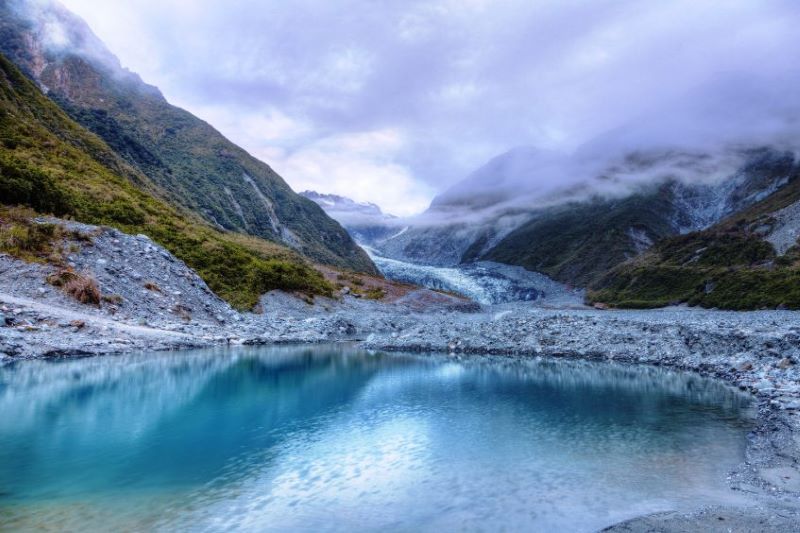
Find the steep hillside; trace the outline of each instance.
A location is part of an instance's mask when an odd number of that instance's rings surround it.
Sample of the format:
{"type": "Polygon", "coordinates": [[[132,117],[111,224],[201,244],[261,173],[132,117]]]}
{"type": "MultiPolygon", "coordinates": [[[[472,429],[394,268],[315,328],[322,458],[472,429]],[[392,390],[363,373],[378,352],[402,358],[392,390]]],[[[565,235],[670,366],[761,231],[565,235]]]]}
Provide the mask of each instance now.
{"type": "MultiPolygon", "coordinates": [[[[275,288],[329,294],[332,289],[321,276],[297,254],[284,247],[252,237],[219,231],[184,209],[175,208],[153,194],[158,188],[141,173],[121,159],[100,139],[73,121],[10,62],[0,54],[0,203],[25,205],[38,211],[90,223],[113,226],[131,234],[143,233],[165,247],[197,272],[216,293],[239,308],[249,308],[256,304],[261,294],[275,288]]],[[[0,223],[3,236],[17,243],[24,242],[28,233],[25,227],[3,218],[0,223]]]]}
{"type": "Polygon", "coordinates": [[[705,230],[691,233],[659,242],[648,252],[619,266],[600,278],[588,293],[589,301],[623,307],[656,307],[678,303],[733,309],[773,308],[777,307],[800,308],[800,203],[800,168],[796,163],[784,187],[751,206],[705,230]]]}
{"type": "Polygon", "coordinates": [[[483,255],[484,259],[520,266],[549,275],[557,280],[577,286],[585,286],[597,275],[635,255],[663,236],[674,234],[672,196],[669,186],[663,186],[652,192],[638,193],[619,200],[598,200],[582,203],[572,203],[544,211],[506,237],[496,246],[483,255]]]}
{"type": "Polygon", "coordinates": [[[727,217],[748,207],[785,186],[794,164],[794,154],[769,148],[739,149],[721,154],[663,151],[628,154],[615,165],[604,167],[591,177],[558,190],[541,191],[533,186],[554,176],[567,175],[571,169],[586,170],[586,166],[536,150],[518,148],[498,157],[435,199],[427,213],[416,223],[408,223],[409,229],[373,245],[385,257],[420,264],[451,266],[485,260],[519,266],[546,274],[563,283],[580,287],[592,285],[611,269],[646,250],[660,239],[704,229],[727,217]],[[681,171],[690,171],[696,180],[673,177],[681,171]],[[708,180],[706,174],[715,171],[721,176],[708,180]]]}
{"type": "Polygon", "coordinates": [[[485,259],[517,265],[547,274],[560,281],[580,286],[590,286],[612,268],[639,254],[663,238],[704,228],[731,214],[745,209],[786,184],[793,170],[794,158],[792,154],[768,149],[750,151],[742,168],[717,185],[689,184],[672,181],[617,199],[576,203],[552,209],[541,214],[514,231],[484,255],[485,259]]]}
{"type": "Polygon", "coordinates": [[[219,228],[249,234],[282,243],[319,262],[350,269],[375,273],[374,265],[343,228],[314,203],[294,193],[278,174],[269,167],[226,139],[211,126],[187,112],[169,104],[157,89],[142,82],[138,76],[122,68],[117,60],[93,34],[84,22],[58,5],[49,1],[28,3],[14,0],[0,0],[0,50],[41,86],[73,119],[100,137],[128,163],[150,178],[167,201],[192,210],[219,228]],[[59,32],[61,43],[53,44],[49,34],[59,32]]]}

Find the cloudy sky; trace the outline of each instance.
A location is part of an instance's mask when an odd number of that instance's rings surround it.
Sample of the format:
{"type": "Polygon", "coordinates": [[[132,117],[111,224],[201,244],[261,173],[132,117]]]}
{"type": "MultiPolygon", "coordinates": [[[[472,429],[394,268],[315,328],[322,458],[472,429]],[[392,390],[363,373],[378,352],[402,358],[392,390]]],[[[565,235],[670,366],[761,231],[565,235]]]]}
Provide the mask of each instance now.
{"type": "Polygon", "coordinates": [[[125,65],[162,90],[168,99],[212,123],[227,136],[273,166],[296,190],[313,189],[377,203],[390,212],[404,216],[425,209],[432,196],[502,151],[521,145],[568,151],[637,117],[648,116],[725,74],[770,75],[794,70],[800,43],[800,2],[789,0],[538,1],[534,0],[230,0],[61,0],[84,19],[125,65]]]}

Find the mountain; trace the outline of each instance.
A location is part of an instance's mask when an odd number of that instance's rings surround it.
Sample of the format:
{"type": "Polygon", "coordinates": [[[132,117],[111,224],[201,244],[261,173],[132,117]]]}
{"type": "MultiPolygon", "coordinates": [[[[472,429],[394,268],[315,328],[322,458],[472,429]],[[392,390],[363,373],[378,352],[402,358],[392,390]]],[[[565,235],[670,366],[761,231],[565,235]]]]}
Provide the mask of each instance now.
{"type": "MultiPolygon", "coordinates": [[[[592,297],[619,303],[622,298],[609,292],[611,286],[620,287],[623,282],[609,278],[608,273],[665,239],[705,230],[768,199],[776,197],[791,185],[797,162],[794,152],[775,148],[751,148],[736,146],[712,152],[668,149],[630,152],[615,161],[609,157],[602,165],[533,149],[519,148],[500,155],[436,198],[427,212],[409,225],[409,229],[376,245],[380,255],[400,261],[445,267],[488,261],[524,267],[571,286],[607,290],[599,295],[592,291],[592,297]],[[531,183],[562,175],[564,180],[531,189],[531,183]]],[[[779,235],[788,235],[787,224],[779,235]]],[[[787,237],[793,244],[796,234],[787,237]]]]}
{"type": "Polygon", "coordinates": [[[656,307],[679,303],[731,309],[749,309],[782,307],[800,309],[800,190],[800,162],[794,161],[786,177],[786,185],[752,205],[732,215],[704,230],[662,240],[646,252],[616,267],[595,282],[588,294],[588,301],[622,307],[656,307]]]}
{"type": "Polygon", "coordinates": [[[545,173],[549,169],[564,162],[564,156],[557,152],[546,151],[530,146],[520,146],[498,155],[463,179],[435,197],[432,201],[430,210],[435,212],[454,211],[466,208],[473,210],[479,210],[493,207],[512,200],[519,192],[523,185],[520,180],[545,173]]]}
{"type": "Polygon", "coordinates": [[[648,250],[663,239],[705,230],[785,189],[796,164],[800,101],[791,72],[723,72],[710,75],[706,81],[592,139],[568,153],[522,146],[499,155],[437,196],[423,215],[410,222],[408,230],[377,245],[381,255],[401,261],[447,267],[485,260],[520,266],[577,287],[593,287],[611,270],[648,250]]]}
{"type": "Polygon", "coordinates": [[[792,153],[764,149],[749,151],[743,155],[741,166],[720,182],[713,184],[686,183],[672,179],[659,183],[645,185],[626,196],[613,199],[596,198],[588,201],[572,202],[545,210],[509,234],[480,257],[484,259],[516,265],[547,274],[560,281],[582,287],[589,286],[610,269],[639,254],[663,238],[705,228],[730,215],[748,207],[786,184],[795,164],[792,153]]]}
{"type": "Polygon", "coordinates": [[[314,203],[294,193],[281,177],[268,166],[229,141],[211,126],[186,111],[169,104],[157,88],[146,84],[135,74],[121,67],[118,60],[91,31],[83,21],[53,1],[25,2],[18,0],[0,0],[0,51],[8,57],[74,120],[101,138],[132,167],[147,177],[155,186],[154,191],[169,202],[195,212],[220,229],[249,234],[283,244],[316,261],[338,267],[372,273],[377,272],[367,255],[356,245],[346,231],[314,203]]]}
{"type": "Polygon", "coordinates": [[[342,223],[365,248],[378,268],[386,278],[396,281],[461,295],[482,304],[496,304],[515,301],[525,301],[535,305],[546,305],[581,306],[583,299],[582,291],[569,289],[541,274],[518,267],[483,261],[447,267],[442,267],[429,264],[416,264],[383,256],[378,249],[388,241],[398,241],[408,230],[419,237],[416,228],[410,228],[409,221],[383,213],[377,205],[371,203],[357,202],[349,198],[331,194],[322,194],[312,191],[299,193],[320,204],[329,215],[342,223]]]}
{"type": "Polygon", "coordinates": [[[349,198],[333,194],[325,194],[314,191],[307,190],[298,194],[313,201],[329,212],[336,213],[340,213],[343,217],[348,215],[371,217],[382,217],[394,218],[390,215],[384,215],[379,206],[373,203],[365,202],[357,202],[349,198]]]}
{"type": "Polygon", "coordinates": [[[568,283],[583,284],[588,280],[586,269],[603,272],[602,264],[595,264],[595,254],[569,252],[596,244],[601,250],[612,242],[612,249],[603,250],[607,265],[615,264],[638,252],[663,236],[705,228],[751,200],[751,194],[768,192],[777,182],[761,183],[756,172],[745,173],[749,161],[761,157],[757,149],[728,156],[724,164],[706,155],[671,151],[629,154],[617,163],[576,161],[569,155],[547,153],[531,148],[517,148],[497,157],[434,199],[426,213],[410,222],[408,231],[381,244],[380,249],[387,256],[412,262],[450,266],[482,259],[494,260],[546,271],[568,283]],[[697,175],[721,173],[718,179],[709,181],[677,179],[675,168],[697,175]],[[586,265],[578,264],[569,269],[558,268],[561,262],[582,261],[585,256],[586,265]],[[593,235],[607,241],[601,245],[593,235]]]}
{"type": "MultiPolygon", "coordinates": [[[[171,205],[153,192],[159,189],[148,177],[122,159],[101,139],[72,120],[9,61],[0,53],[0,204],[25,206],[39,213],[71,218],[88,223],[112,226],[131,234],[144,234],[166,248],[196,271],[214,292],[238,308],[245,309],[253,307],[263,293],[273,289],[300,291],[310,294],[331,294],[332,288],[304,258],[284,246],[239,234],[220,231],[189,210],[171,205]]],[[[15,227],[11,219],[0,215],[0,244],[25,242],[28,231],[23,227],[15,227]]]]}
{"type": "Polygon", "coordinates": [[[373,203],[363,202],[357,202],[349,198],[333,194],[325,194],[314,191],[304,191],[299,194],[313,201],[317,204],[332,218],[342,224],[358,243],[368,246],[372,246],[401,231],[402,227],[400,219],[392,215],[383,213],[379,206],[373,203]]]}

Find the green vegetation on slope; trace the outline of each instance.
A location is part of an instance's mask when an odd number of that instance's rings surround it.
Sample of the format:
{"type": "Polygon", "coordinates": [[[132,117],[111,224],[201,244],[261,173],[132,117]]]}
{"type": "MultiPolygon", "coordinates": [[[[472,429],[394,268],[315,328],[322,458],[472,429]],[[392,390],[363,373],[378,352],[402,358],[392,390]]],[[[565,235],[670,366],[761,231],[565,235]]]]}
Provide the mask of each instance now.
{"type": "Polygon", "coordinates": [[[169,250],[197,272],[217,294],[239,308],[249,308],[255,305],[260,295],[272,289],[299,291],[309,294],[330,294],[333,288],[320,274],[296,254],[283,247],[252,237],[217,231],[189,212],[173,207],[152,194],[159,189],[143,175],[127,165],[102,141],[67,117],[62,110],[40,92],[10,61],[0,54],[0,203],[25,205],[39,212],[73,218],[87,223],[109,225],[129,233],[144,233],[169,250]]]}
{"type": "Polygon", "coordinates": [[[781,307],[800,309],[800,248],[796,245],[781,256],[777,255],[772,245],[761,237],[774,223],[771,213],[800,200],[800,181],[796,171],[789,184],[751,207],[707,230],[663,240],[646,253],[612,270],[594,284],[587,297],[590,302],[600,302],[619,307],[657,307],[680,303],[737,310],[781,307]]]}
{"type": "Polygon", "coordinates": [[[86,241],[88,237],[78,232],[69,232],[59,225],[42,223],[34,223],[32,219],[36,216],[35,212],[26,208],[16,208],[0,205],[0,252],[5,253],[28,262],[34,262],[58,264],[63,262],[63,248],[66,240],[86,241]]]}
{"type": "Polygon", "coordinates": [[[36,81],[49,88],[48,95],[74,120],[99,137],[130,165],[158,186],[157,193],[173,204],[189,209],[217,227],[284,243],[315,261],[341,268],[377,274],[377,270],[369,258],[342,227],[313,202],[296,194],[271,168],[229,141],[210,125],[184,110],[169,104],[157,89],[146,84],[136,75],[122,69],[105,49],[82,55],[69,47],[84,39],[97,48],[103,48],[83,21],[63,10],[51,9],[49,14],[70,30],[71,44],[59,52],[48,49],[38,29],[30,22],[19,18],[6,2],[0,1],[0,50],[36,81]]]}

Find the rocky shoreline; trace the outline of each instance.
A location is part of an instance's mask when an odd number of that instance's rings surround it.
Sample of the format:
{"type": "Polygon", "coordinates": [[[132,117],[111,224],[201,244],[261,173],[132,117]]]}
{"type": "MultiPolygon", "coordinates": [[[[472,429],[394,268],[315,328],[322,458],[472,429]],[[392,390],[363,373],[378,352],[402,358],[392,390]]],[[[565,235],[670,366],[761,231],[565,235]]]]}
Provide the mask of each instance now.
{"type": "Polygon", "coordinates": [[[639,518],[609,527],[607,531],[796,531],[800,525],[800,367],[800,331],[797,313],[765,312],[741,313],[680,309],[640,312],[626,311],[602,312],[583,310],[530,310],[526,312],[507,305],[482,320],[419,325],[411,331],[395,336],[374,336],[365,343],[368,347],[388,351],[440,352],[458,358],[481,354],[501,354],[520,357],[559,357],[661,366],[719,379],[753,395],[758,413],[755,426],[749,437],[746,459],[728,478],[730,489],[746,496],[752,505],[745,508],[702,508],[691,514],[665,513],[639,518]]]}
{"type": "Polygon", "coordinates": [[[518,357],[564,357],[663,366],[716,378],[753,394],[758,410],[757,423],[749,438],[746,460],[728,479],[731,489],[748,497],[751,507],[731,509],[702,509],[690,515],[670,513],[645,517],[612,527],[616,531],[680,531],[688,529],[732,531],[796,531],[800,522],[800,313],[787,311],[726,312],[679,308],[651,311],[604,311],[584,308],[549,309],[522,302],[477,308],[424,291],[413,291],[392,302],[376,302],[344,295],[335,300],[318,298],[313,305],[287,294],[270,293],[261,300],[262,313],[238,313],[208,291],[204,283],[182,263],[145,238],[125,235],[113,230],[79,226],[93,235],[93,244],[75,251],[68,259],[75,269],[95,275],[104,294],[119,295],[96,307],[78,303],[45,281],[53,267],[27,263],[0,254],[0,364],[32,358],[85,356],[156,350],[175,350],[223,345],[247,345],[281,343],[359,342],[366,348],[387,351],[442,352],[459,359],[474,354],[499,354],[518,357]]]}
{"type": "Polygon", "coordinates": [[[444,353],[458,359],[480,354],[499,354],[516,357],[561,357],[663,366],[719,379],[753,394],[758,410],[756,425],[749,437],[746,460],[727,479],[732,490],[745,495],[753,506],[743,509],[704,508],[690,515],[668,513],[645,517],[612,527],[615,531],[680,531],[693,528],[729,530],[794,531],[800,523],[800,364],[800,328],[797,313],[784,312],[727,313],[684,309],[642,312],[534,309],[516,303],[471,314],[451,311],[419,312],[400,305],[390,306],[348,298],[309,305],[288,295],[272,294],[267,297],[264,315],[243,314],[220,325],[165,323],[156,328],[96,317],[83,317],[79,326],[69,313],[58,321],[51,306],[48,310],[32,308],[27,301],[13,300],[19,307],[3,314],[41,326],[4,327],[0,336],[0,347],[15,342],[6,334],[13,329],[22,352],[17,357],[6,353],[5,362],[32,357],[64,357],[119,353],[144,350],[173,350],[220,345],[349,341],[360,343],[367,348],[382,351],[444,353]]]}

